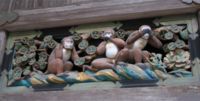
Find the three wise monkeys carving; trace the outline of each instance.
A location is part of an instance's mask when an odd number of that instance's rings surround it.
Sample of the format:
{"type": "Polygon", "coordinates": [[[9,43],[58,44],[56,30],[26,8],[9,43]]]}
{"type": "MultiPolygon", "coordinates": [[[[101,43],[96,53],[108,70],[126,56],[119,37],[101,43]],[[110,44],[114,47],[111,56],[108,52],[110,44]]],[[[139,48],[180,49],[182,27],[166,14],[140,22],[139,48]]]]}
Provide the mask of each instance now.
{"type": "MultiPolygon", "coordinates": [[[[144,50],[143,50],[147,44],[151,45],[153,47],[158,49],[162,47],[162,43],[161,42],[153,33],[153,31],[150,26],[146,25],[142,25],[140,28],[129,35],[126,41],[123,40],[119,38],[116,38],[114,29],[109,28],[104,30],[102,34],[101,33],[101,37],[103,40],[97,47],[95,55],[100,56],[104,55],[104,57],[98,58],[93,59],[90,64],[91,65],[85,65],[81,66],[82,68],[91,70],[96,71],[103,69],[107,69],[114,68],[120,62],[138,63],[145,62],[151,55],[148,51],[144,50]]],[[[67,71],[71,71],[73,67],[73,63],[76,59],[80,58],[75,46],[73,38],[70,36],[62,39],[61,43],[57,45],[50,55],[48,61],[48,67],[47,71],[50,73],[59,74],[67,71]]]]}

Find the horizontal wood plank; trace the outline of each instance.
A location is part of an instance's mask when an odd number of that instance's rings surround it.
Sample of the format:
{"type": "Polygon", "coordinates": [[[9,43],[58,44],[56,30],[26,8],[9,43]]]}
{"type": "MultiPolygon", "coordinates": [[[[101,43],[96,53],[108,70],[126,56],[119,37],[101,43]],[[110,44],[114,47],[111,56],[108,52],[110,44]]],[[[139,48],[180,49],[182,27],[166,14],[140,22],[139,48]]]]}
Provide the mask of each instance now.
{"type": "Polygon", "coordinates": [[[96,2],[109,1],[107,0],[0,0],[0,11],[7,11],[9,7],[11,11],[12,10],[26,10],[41,9],[53,7],[60,7],[70,5],[79,5],[91,2],[96,2]]]}
{"type": "Polygon", "coordinates": [[[191,85],[192,86],[167,87],[152,87],[132,88],[120,88],[108,89],[100,90],[102,89],[84,90],[70,90],[62,91],[44,92],[36,92],[20,94],[1,94],[0,97],[1,101],[199,101],[200,97],[200,87],[198,86],[191,85]]]}
{"type": "Polygon", "coordinates": [[[199,30],[200,28],[200,9],[198,12],[198,18],[199,30]]]}
{"type": "Polygon", "coordinates": [[[109,21],[122,20],[131,19],[142,18],[158,16],[161,16],[177,14],[189,13],[196,12],[200,7],[199,5],[194,5],[196,4],[189,5],[185,4],[180,0],[126,0],[126,3],[122,0],[103,0],[100,2],[90,2],[78,5],[69,5],[61,7],[56,7],[40,9],[28,10],[13,10],[19,14],[19,19],[13,23],[0,27],[0,29],[4,29],[10,31],[28,30],[33,29],[49,28],[54,27],[65,26],[81,24],[99,22],[109,21]]]}

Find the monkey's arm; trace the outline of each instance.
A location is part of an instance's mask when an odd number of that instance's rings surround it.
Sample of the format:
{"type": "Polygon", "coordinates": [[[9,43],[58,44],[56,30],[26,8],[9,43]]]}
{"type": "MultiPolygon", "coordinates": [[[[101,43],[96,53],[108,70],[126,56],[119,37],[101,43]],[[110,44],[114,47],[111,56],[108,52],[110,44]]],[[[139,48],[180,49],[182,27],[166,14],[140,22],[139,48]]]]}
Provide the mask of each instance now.
{"type": "Polygon", "coordinates": [[[97,48],[97,55],[101,55],[105,53],[106,47],[106,41],[104,41],[100,43],[97,48]]]}
{"type": "Polygon", "coordinates": [[[157,37],[153,35],[153,36],[150,37],[148,41],[148,45],[149,44],[154,47],[158,49],[162,47],[163,44],[162,43],[157,37]]]}
{"type": "Polygon", "coordinates": [[[72,51],[72,60],[74,61],[79,58],[79,56],[75,48],[75,46],[72,51]]]}
{"type": "Polygon", "coordinates": [[[144,35],[141,33],[138,32],[140,31],[133,31],[135,32],[131,33],[126,41],[126,42],[128,45],[133,43],[138,39],[144,35]]]}
{"type": "Polygon", "coordinates": [[[55,49],[55,58],[59,58],[62,59],[62,45],[58,44],[55,49]]]}
{"type": "Polygon", "coordinates": [[[118,46],[118,48],[123,49],[124,48],[126,44],[125,41],[119,38],[114,38],[109,40],[118,46]]]}

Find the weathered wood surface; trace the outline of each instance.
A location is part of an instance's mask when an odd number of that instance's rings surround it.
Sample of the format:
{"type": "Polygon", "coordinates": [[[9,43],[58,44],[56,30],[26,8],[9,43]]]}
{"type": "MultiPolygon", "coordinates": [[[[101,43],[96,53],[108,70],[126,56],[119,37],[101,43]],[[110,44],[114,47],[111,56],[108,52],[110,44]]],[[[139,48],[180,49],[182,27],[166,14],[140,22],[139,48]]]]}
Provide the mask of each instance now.
{"type": "Polygon", "coordinates": [[[200,33],[200,11],[198,11],[198,19],[199,31],[200,33]]]}
{"type": "Polygon", "coordinates": [[[98,2],[107,1],[105,0],[0,0],[0,11],[18,10],[25,10],[40,9],[54,7],[60,7],[70,5],[79,5],[84,4],[90,2],[98,2]]]}
{"type": "Polygon", "coordinates": [[[119,88],[103,90],[98,89],[88,90],[81,90],[77,91],[73,90],[61,91],[45,92],[41,92],[18,94],[4,94],[0,95],[0,97],[1,101],[199,101],[200,97],[200,86],[196,86],[192,85],[191,86],[167,87],[155,87],[129,88],[119,88]]]}
{"type": "Polygon", "coordinates": [[[176,14],[189,13],[196,12],[200,7],[199,5],[194,4],[188,5],[184,3],[180,0],[125,0],[127,1],[121,0],[10,0],[6,1],[11,4],[6,4],[4,0],[5,5],[9,5],[9,7],[5,6],[1,7],[1,11],[3,9],[9,11],[14,11],[19,14],[19,18],[16,22],[2,26],[0,29],[5,29],[11,31],[22,30],[37,29],[55,27],[61,26],[81,24],[88,23],[108,21],[131,19],[150,17],[156,16],[160,16],[176,14]]]}
{"type": "Polygon", "coordinates": [[[4,53],[5,49],[6,41],[6,33],[4,31],[0,31],[0,70],[1,72],[1,68],[3,60],[4,53]]]}

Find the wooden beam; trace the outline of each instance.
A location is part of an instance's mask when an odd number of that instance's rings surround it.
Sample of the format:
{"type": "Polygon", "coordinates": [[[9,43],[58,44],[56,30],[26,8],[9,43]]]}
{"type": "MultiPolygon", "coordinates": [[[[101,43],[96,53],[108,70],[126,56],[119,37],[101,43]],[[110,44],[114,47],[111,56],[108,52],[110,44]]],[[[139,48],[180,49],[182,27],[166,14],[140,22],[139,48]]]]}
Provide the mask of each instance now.
{"type": "Polygon", "coordinates": [[[6,32],[4,31],[0,31],[0,70],[1,72],[1,68],[3,60],[4,53],[6,44],[6,32]]]}
{"type": "Polygon", "coordinates": [[[69,5],[61,7],[46,8],[42,9],[26,10],[13,10],[19,14],[19,19],[13,23],[7,24],[3,26],[0,27],[0,29],[11,31],[27,30],[34,29],[48,28],[61,26],[81,24],[99,22],[111,21],[120,20],[133,19],[150,17],[161,16],[177,14],[190,13],[196,12],[200,7],[199,5],[195,5],[195,4],[188,5],[184,3],[180,0],[125,0],[127,1],[119,0],[104,0],[106,1],[98,2],[90,2],[79,5],[69,5]]]}
{"type": "Polygon", "coordinates": [[[128,88],[116,88],[104,90],[100,89],[102,88],[90,90],[72,90],[62,91],[42,92],[32,92],[21,94],[1,94],[0,97],[1,101],[50,101],[56,101],[54,100],[61,101],[199,101],[200,97],[200,87],[198,86],[191,85],[189,86],[169,87],[148,87],[128,88]]]}
{"type": "Polygon", "coordinates": [[[200,11],[198,11],[197,18],[198,16],[197,20],[198,19],[199,30],[200,32],[200,11]]]}
{"type": "Polygon", "coordinates": [[[4,12],[9,10],[10,5],[10,1],[12,0],[1,0],[0,3],[0,12],[3,11],[4,11],[4,12]]]}

